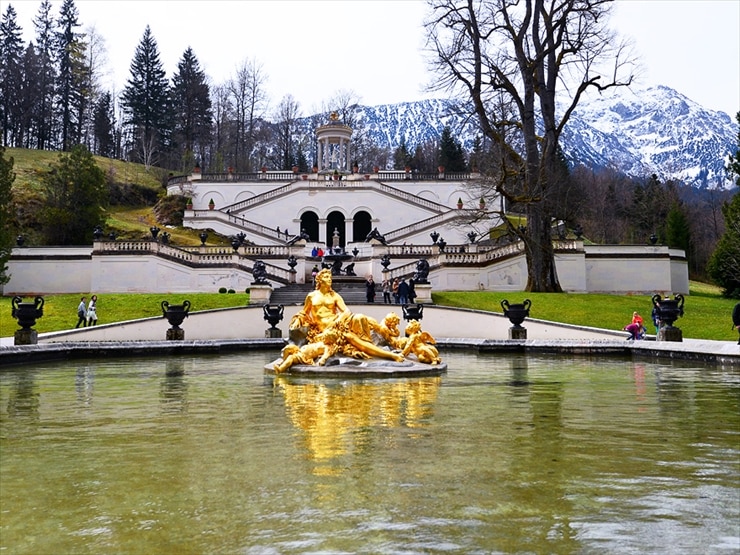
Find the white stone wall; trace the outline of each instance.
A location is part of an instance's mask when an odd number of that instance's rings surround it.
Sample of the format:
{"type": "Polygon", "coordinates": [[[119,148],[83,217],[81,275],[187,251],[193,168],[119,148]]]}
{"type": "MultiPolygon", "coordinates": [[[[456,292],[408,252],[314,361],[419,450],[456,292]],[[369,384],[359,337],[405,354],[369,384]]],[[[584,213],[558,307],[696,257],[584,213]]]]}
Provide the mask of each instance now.
{"type": "MultiPolygon", "coordinates": [[[[18,294],[136,292],[164,292],[217,291],[222,287],[242,292],[251,285],[253,278],[249,272],[227,265],[214,268],[190,267],[146,252],[115,254],[91,255],[92,248],[14,249],[9,265],[10,281],[2,288],[5,295],[18,294]]],[[[688,294],[689,288],[687,264],[683,252],[662,247],[588,245],[581,251],[556,254],[556,267],[563,289],[570,292],[688,294]]],[[[470,261],[460,265],[449,265],[430,271],[429,278],[434,291],[459,290],[523,291],[527,282],[526,260],[523,254],[507,257],[492,265],[476,265],[477,253],[459,255],[470,261]]],[[[382,278],[381,251],[389,250],[398,251],[396,247],[377,247],[372,259],[356,261],[355,272],[358,276],[373,274],[379,283],[382,278]]],[[[417,257],[393,255],[391,270],[412,275],[417,257]]],[[[287,259],[264,259],[269,263],[287,269],[287,259]]],[[[309,259],[305,264],[305,272],[310,273],[313,264],[309,259]]],[[[304,265],[301,259],[299,283],[304,276],[304,265]]]]}

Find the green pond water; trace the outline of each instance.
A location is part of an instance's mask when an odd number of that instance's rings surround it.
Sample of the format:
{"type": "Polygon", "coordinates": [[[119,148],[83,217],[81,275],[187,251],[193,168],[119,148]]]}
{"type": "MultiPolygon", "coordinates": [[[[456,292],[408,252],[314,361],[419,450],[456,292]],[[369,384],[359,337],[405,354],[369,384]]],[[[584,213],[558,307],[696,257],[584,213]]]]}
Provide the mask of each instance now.
{"type": "Polygon", "coordinates": [[[683,362],[650,363],[598,358],[483,355],[442,351],[450,370],[441,377],[377,380],[301,379],[265,376],[263,366],[278,353],[262,352],[214,356],[66,361],[0,370],[0,554],[82,554],[505,553],[589,554],[594,553],[738,553],[740,549],[740,371],[702,367],[683,362]]]}

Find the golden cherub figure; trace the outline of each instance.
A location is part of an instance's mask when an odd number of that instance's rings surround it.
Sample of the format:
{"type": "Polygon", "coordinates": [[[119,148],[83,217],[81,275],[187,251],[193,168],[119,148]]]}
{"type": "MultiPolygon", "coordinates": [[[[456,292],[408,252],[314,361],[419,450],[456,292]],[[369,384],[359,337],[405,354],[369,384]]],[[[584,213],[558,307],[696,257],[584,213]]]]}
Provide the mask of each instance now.
{"type": "Polygon", "coordinates": [[[414,354],[419,362],[430,364],[439,364],[441,361],[438,350],[432,345],[436,343],[433,337],[427,332],[421,330],[421,324],[416,320],[411,320],[406,327],[407,340],[401,354],[405,357],[410,353],[414,354]]]}
{"type": "Polygon", "coordinates": [[[290,344],[284,347],[281,354],[281,361],[274,364],[274,369],[277,374],[283,372],[292,366],[300,364],[307,365],[316,365],[323,366],[328,358],[338,352],[339,348],[337,341],[338,337],[334,330],[327,330],[318,337],[316,342],[306,344],[300,347],[294,344],[290,344]]]}

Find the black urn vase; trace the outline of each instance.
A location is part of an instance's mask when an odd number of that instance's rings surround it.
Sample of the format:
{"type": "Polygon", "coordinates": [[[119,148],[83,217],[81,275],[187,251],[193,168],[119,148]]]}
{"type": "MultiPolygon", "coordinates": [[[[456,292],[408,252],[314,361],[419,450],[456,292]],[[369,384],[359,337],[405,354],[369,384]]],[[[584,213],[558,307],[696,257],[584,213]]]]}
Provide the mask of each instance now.
{"type": "Polygon", "coordinates": [[[683,305],[684,307],[684,297],[680,294],[675,295],[673,299],[667,298],[662,298],[657,294],[652,297],[653,306],[657,307],[662,326],[672,328],[675,321],[684,314],[683,305]]]}
{"type": "Polygon", "coordinates": [[[263,308],[264,319],[271,325],[271,329],[276,329],[277,324],[283,319],[284,305],[273,305],[265,304],[263,308]]]}
{"type": "Polygon", "coordinates": [[[174,330],[180,330],[180,325],[188,315],[191,305],[190,301],[186,300],[180,305],[171,305],[166,301],[162,301],[161,305],[164,317],[166,318],[174,330]]]}
{"type": "Polygon", "coordinates": [[[423,317],[423,304],[406,304],[402,305],[403,320],[409,321],[414,320],[421,321],[423,317]]]}
{"type": "Polygon", "coordinates": [[[511,304],[505,299],[500,302],[504,314],[510,321],[512,323],[514,328],[522,328],[521,324],[524,322],[525,318],[529,316],[529,310],[531,306],[531,302],[528,298],[522,303],[517,303],[511,304]]]}
{"type": "Polygon", "coordinates": [[[34,302],[22,302],[21,296],[15,296],[12,300],[12,317],[16,319],[20,327],[24,330],[29,331],[35,324],[37,319],[43,315],[43,311],[44,299],[39,296],[35,297],[34,302]]]}

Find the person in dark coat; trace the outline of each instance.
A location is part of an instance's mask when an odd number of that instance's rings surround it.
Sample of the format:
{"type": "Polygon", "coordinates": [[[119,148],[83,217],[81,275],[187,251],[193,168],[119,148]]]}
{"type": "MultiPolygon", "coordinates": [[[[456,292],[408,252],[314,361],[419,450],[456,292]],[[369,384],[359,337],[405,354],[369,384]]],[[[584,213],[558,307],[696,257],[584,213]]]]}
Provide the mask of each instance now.
{"type": "Polygon", "coordinates": [[[399,302],[402,305],[408,304],[409,300],[409,286],[404,277],[401,281],[398,288],[399,302]]]}
{"type": "MultiPolygon", "coordinates": [[[[737,303],[734,308],[732,314],[733,328],[737,329],[740,335],[740,303],[737,303]]],[[[737,344],[740,345],[740,337],[737,344]]]]}
{"type": "Polygon", "coordinates": [[[366,299],[368,303],[373,303],[375,296],[375,283],[372,276],[368,276],[365,284],[366,290],[366,299]]]}
{"type": "Polygon", "coordinates": [[[413,278],[412,277],[409,281],[409,291],[408,298],[409,304],[414,304],[415,302],[416,295],[415,288],[415,282],[413,278]]]}

